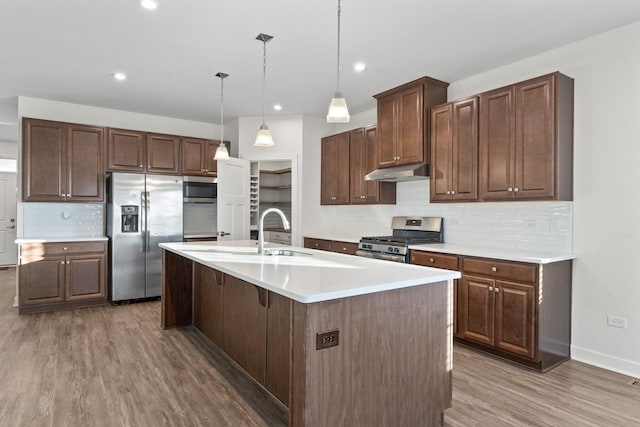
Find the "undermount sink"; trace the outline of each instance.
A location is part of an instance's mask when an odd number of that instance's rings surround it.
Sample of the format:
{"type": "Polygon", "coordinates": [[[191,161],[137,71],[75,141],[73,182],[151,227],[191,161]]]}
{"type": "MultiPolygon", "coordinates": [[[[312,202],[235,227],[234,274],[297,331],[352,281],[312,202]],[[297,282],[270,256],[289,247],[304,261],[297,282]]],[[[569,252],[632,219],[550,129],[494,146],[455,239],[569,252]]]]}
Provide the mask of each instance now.
{"type": "Polygon", "coordinates": [[[265,251],[263,255],[268,256],[311,256],[311,254],[307,253],[290,250],[284,249],[269,249],[265,251]]]}

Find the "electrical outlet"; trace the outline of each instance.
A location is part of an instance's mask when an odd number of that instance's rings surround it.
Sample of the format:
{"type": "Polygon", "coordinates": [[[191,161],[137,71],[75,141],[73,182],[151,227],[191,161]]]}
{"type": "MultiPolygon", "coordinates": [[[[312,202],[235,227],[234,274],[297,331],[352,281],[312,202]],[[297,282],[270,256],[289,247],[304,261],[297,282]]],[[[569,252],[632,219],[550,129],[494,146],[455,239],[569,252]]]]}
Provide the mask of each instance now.
{"type": "Polygon", "coordinates": [[[610,326],[625,329],[627,328],[627,319],[615,316],[609,315],[607,317],[607,325],[610,326]]]}
{"type": "Polygon", "coordinates": [[[318,333],[316,335],[316,350],[319,350],[332,347],[339,345],[339,330],[335,330],[318,333]]]}

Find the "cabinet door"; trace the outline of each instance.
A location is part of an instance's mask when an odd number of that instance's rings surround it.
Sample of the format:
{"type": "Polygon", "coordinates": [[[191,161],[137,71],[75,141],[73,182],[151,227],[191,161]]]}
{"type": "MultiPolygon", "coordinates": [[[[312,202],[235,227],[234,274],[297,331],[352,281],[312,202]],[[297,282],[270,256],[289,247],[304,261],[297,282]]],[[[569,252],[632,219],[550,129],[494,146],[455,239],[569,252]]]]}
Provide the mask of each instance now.
{"type": "Polygon", "coordinates": [[[175,136],[152,134],[147,134],[147,172],[153,173],[180,174],[180,138],[175,136]]]}
{"type": "Polygon", "coordinates": [[[334,152],[336,148],[335,140],[338,139],[336,135],[328,137],[322,138],[321,143],[321,204],[324,205],[334,204],[336,182],[336,178],[334,172],[334,167],[333,160],[335,156],[334,152]]]}
{"type": "Polygon", "coordinates": [[[21,306],[63,302],[65,295],[65,284],[64,280],[65,266],[65,256],[39,256],[37,257],[23,257],[20,262],[19,270],[18,274],[19,278],[19,297],[21,306]]]}
{"type": "Polygon", "coordinates": [[[103,253],[99,254],[91,254],[68,256],[66,259],[66,301],[72,301],[90,299],[102,298],[106,299],[106,255],[103,253]]]}
{"type": "Polygon", "coordinates": [[[217,160],[214,159],[215,153],[220,144],[220,141],[210,140],[206,140],[206,156],[204,162],[205,170],[205,174],[215,176],[217,175],[217,160]]]}
{"type": "Polygon", "coordinates": [[[397,113],[397,100],[396,96],[391,95],[378,99],[377,108],[377,119],[378,117],[377,129],[379,139],[378,152],[378,167],[382,168],[396,165],[396,159],[397,153],[396,149],[397,133],[396,129],[397,113]]]}
{"type": "Polygon", "coordinates": [[[349,164],[350,147],[349,144],[349,131],[328,137],[322,139],[321,158],[321,204],[349,204],[349,185],[350,181],[349,164]]]}
{"type": "Polygon", "coordinates": [[[67,191],[71,200],[80,201],[104,201],[104,128],[75,125],[68,125],[67,130],[67,141],[66,150],[68,186],[67,191]]]}
{"type": "Polygon", "coordinates": [[[453,187],[451,178],[452,170],[452,104],[446,104],[431,109],[431,119],[430,124],[431,128],[430,137],[431,162],[430,167],[430,197],[431,201],[451,200],[451,191],[453,187]]]}
{"type": "Polygon", "coordinates": [[[555,198],[555,166],[556,152],[554,95],[555,91],[554,76],[550,75],[524,82],[515,85],[515,185],[514,192],[516,198],[555,198]]]}
{"type": "Polygon", "coordinates": [[[418,86],[406,89],[398,94],[398,113],[396,125],[398,130],[398,135],[396,152],[398,157],[397,164],[406,164],[419,163],[425,161],[425,156],[424,103],[424,93],[423,84],[418,85],[418,86]]]}
{"type": "Polygon", "coordinates": [[[206,145],[204,140],[192,138],[183,138],[181,146],[182,156],[182,175],[206,175],[204,162],[206,154],[206,145]]]}
{"type": "Polygon", "coordinates": [[[107,165],[107,169],[111,171],[119,171],[144,172],[144,159],[145,137],[144,132],[116,129],[109,128],[108,131],[108,141],[107,154],[108,158],[107,165]]]}
{"type": "Polygon", "coordinates": [[[64,201],[67,190],[66,186],[65,143],[66,135],[64,131],[65,124],[61,123],[23,118],[23,201],[64,201]]]}
{"type": "Polygon", "coordinates": [[[290,376],[290,368],[292,316],[292,307],[290,299],[275,293],[269,292],[268,298],[267,321],[266,366],[266,372],[265,387],[286,405],[288,405],[290,376]]]}
{"type": "Polygon", "coordinates": [[[513,160],[515,156],[514,143],[514,112],[513,101],[514,93],[513,86],[494,90],[480,95],[480,138],[479,142],[480,150],[480,198],[484,200],[496,200],[513,198],[514,175],[513,160]]]}
{"type": "Polygon", "coordinates": [[[197,327],[213,342],[218,346],[222,346],[222,304],[223,274],[216,270],[206,267],[199,263],[194,263],[194,286],[193,290],[194,294],[193,323],[197,327]]]}
{"type": "Polygon", "coordinates": [[[224,282],[223,297],[223,321],[222,348],[230,356],[257,381],[261,384],[265,385],[265,377],[267,305],[267,291],[254,285],[243,281],[232,276],[227,275],[224,282]]]}
{"type": "Polygon", "coordinates": [[[459,335],[466,339],[489,345],[493,345],[494,311],[494,280],[463,275],[458,285],[458,319],[459,321],[457,325],[459,335]]]}
{"type": "Polygon", "coordinates": [[[477,176],[478,166],[478,98],[474,97],[469,99],[460,101],[453,104],[452,113],[453,117],[452,136],[452,171],[451,175],[452,191],[451,199],[461,201],[473,201],[478,199],[478,180],[477,176]]]}
{"type": "Polygon", "coordinates": [[[363,204],[367,203],[365,192],[365,187],[366,183],[364,180],[366,165],[366,155],[367,149],[364,129],[360,128],[350,132],[350,204],[363,204]]]}
{"type": "Polygon", "coordinates": [[[531,358],[535,357],[535,338],[534,334],[535,316],[535,286],[502,281],[496,281],[495,334],[494,345],[499,348],[519,355],[531,358]]]}

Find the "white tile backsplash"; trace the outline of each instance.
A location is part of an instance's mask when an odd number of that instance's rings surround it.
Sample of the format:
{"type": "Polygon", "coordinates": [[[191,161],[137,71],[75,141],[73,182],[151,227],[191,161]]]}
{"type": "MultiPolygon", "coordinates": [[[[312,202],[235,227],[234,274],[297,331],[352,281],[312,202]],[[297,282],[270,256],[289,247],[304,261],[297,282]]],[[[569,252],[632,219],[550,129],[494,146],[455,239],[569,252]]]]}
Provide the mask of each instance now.
{"type": "Polygon", "coordinates": [[[23,220],[24,224],[22,237],[26,238],[65,237],[92,237],[104,235],[104,205],[93,203],[23,203],[23,220]]]}
{"type": "Polygon", "coordinates": [[[305,230],[307,232],[321,232],[339,236],[342,233],[350,236],[357,232],[363,235],[387,234],[391,232],[390,226],[392,216],[440,216],[444,218],[444,238],[447,243],[462,244],[552,252],[572,253],[573,202],[540,202],[462,203],[429,203],[429,180],[397,183],[397,205],[350,206],[322,207],[324,219],[305,230]]]}

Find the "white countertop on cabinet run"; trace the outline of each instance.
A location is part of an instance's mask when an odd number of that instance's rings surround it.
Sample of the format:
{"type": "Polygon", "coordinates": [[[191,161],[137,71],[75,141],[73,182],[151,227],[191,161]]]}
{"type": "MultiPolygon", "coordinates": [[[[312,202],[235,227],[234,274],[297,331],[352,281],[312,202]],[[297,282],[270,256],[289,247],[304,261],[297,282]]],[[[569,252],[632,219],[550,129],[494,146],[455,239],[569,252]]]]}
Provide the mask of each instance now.
{"type": "Polygon", "coordinates": [[[15,244],[40,243],[48,243],[71,242],[98,241],[105,241],[109,238],[104,236],[80,237],[70,237],[56,236],[54,237],[42,237],[38,238],[34,237],[24,238],[19,238],[15,240],[15,244]]]}
{"type": "Polygon", "coordinates": [[[161,243],[160,247],[204,265],[231,275],[269,290],[303,303],[311,303],[402,288],[460,278],[460,273],[451,271],[354,256],[303,248],[269,244],[266,248],[281,248],[307,254],[300,256],[279,256],[257,255],[256,241],[222,241],[214,242],[161,243]]]}
{"type": "Polygon", "coordinates": [[[551,253],[519,249],[492,248],[490,247],[443,243],[438,244],[410,245],[408,249],[432,252],[489,258],[512,261],[542,264],[571,260],[575,258],[572,254],[567,254],[551,253]]]}

